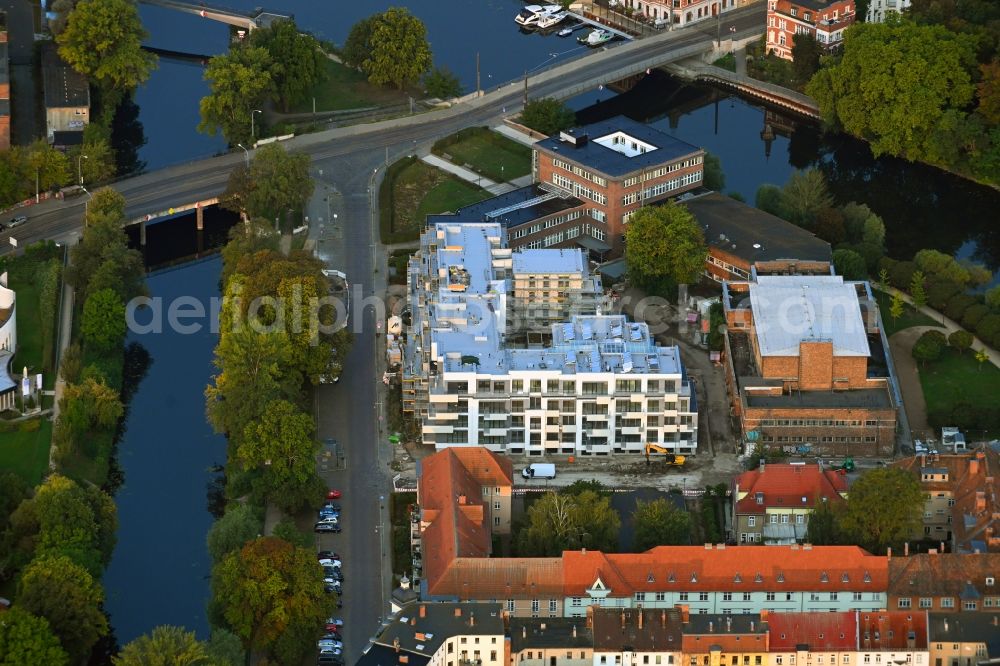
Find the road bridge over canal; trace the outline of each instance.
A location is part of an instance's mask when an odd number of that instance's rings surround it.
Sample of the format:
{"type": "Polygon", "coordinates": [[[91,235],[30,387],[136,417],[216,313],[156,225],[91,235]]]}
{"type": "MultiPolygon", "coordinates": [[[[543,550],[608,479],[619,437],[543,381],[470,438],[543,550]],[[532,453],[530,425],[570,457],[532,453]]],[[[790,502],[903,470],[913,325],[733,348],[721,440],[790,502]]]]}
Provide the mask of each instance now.
{"type": "Polygon", "coordinates": [[[272,21],[293,18],[289,15],[259,9],[249,12],[201,3],[191,3],[180,0],[138,0],[144,4],[175,10],[223,23],[250,31],[259,27],[267,27],[272,21]]]}

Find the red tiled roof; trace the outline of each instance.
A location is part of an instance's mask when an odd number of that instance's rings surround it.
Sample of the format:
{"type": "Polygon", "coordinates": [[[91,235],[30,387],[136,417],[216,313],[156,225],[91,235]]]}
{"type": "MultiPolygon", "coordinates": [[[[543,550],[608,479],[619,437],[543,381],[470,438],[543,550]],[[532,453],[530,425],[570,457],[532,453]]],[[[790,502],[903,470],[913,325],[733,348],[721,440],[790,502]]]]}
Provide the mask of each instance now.
{"type": "Polygon", "coordinates": [[[888,559],[873,555],[856,546],[825,546],[821,547],[771,546],[752,549],[752,557],[748,557],[748,547],[661,546],[640,554],[607,554],[591,551],[568,551],[563,553],[566,596],[584,596],[598,577],[614,596],[629,596],[635,592],[674,590],[697,591],[780,591],[784,590],[885,591],[888,581],[888,559]]]}
{"type": "Polygon", "coordinates": [[[448,454],[457,458],[480,486],[509,486],[513,484],[513,468],[511,460],[482,447],[451,447],[435,455],[448,454]]]}
{"type": "Polygon", "coordinates": [[[899,611],[865,612],[858,612],[858,623],[859,649],[903,650],[908,649],[909,641],[913,641],[913,649],[927,649],[928,638],[927,611],[899,611]]]}
{"type": "Polygon", "coordinates": [[[817,465],[779,464],[766,464],[761,468],[743,473],[734,480],[733,486],[741,495],[746,494],[742,499],[738,499],[736,506],[736,514],[764,514],[767,507],[802,508],[815,508],[819,497],[831,502],[839,502],[843,500],[841,493],[847,493],[847,482],[846,477],[831,469],[824,469],[817,465]],[[756,493],[763,493],[763,504],[757,504],[756,493]]]}
{"type": "Polygon", "coordinates": [[[740,634],[703,634],[693,635],[686,632],[682,638],[682,651],[686,654],[692,654],[707,653],[717,647],[724,653],[737,652],[766,652],[768,648],[768,638],[766,633],[740,634]]]}
{"type": "Polygon", "coordinates": [[[797,645],[804,644],[808,645],[812,651],[828,650],[833,651],[848,651],[856,649],[858,619],[855,610],[835,613],[807,612],[791,612],[769,613],[767,617],[770,629],[770,645],[772,651],[795,651],[797,645]]]}
{"type": "Polygon", "coordinates": [[[559,599],[563,598],[563,563],[561,558],[489,558],[482,557],[462,557],[455,559],[432,581],[428,583],[428,591],[434,596],[453,596],[462,599],[522,599],[526,598],[559,599]]]}

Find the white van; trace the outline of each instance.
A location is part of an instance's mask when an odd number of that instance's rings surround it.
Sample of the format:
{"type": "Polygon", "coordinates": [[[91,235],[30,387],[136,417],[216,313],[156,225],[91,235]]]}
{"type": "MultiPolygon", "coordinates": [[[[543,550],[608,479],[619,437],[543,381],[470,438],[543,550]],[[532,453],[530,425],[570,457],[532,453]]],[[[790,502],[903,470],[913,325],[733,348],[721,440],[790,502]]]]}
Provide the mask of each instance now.
{"type": "Polygon", "coordinates": [[[550,463],[536,463],[530,465],[522,470],[522,477],[525,479],[554,479],[556,475],[555,465],[550,463]]]}

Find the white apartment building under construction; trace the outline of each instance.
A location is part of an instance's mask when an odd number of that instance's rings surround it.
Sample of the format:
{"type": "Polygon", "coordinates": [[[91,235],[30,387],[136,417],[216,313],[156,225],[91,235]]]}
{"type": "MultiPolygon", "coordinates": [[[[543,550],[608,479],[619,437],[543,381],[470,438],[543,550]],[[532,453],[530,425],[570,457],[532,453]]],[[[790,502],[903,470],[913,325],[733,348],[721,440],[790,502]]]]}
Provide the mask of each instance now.
{"type": "Polygon", "coordinates": [[[596,311],[598,289],[578,249],[512,250],[506,246],[502,225],[490,222],[458,224],[443,222],[432,223],[422,236],[420,251],[412,258],[407,272],[412,312],[403,367],[403,407],[421,422],[422,441],[440,450],[452,446],[484,446],[493,451],[527,455],[641,453],[646,442],[653,442],[679,453],[694,454],[697,446],[697,404],[676,347],[658,347],[645,323],[633,323],[621,315],[603,315],[596,311]],[[528,266],[535,284],[553,285],[531,291],[535,307],[545,305],[542,321],[548,332],[540,346],[515,346],[509,319],[516,285],[529,282],[528,266]],[[561,308],[562,319],[551,323],[561,308]]]}

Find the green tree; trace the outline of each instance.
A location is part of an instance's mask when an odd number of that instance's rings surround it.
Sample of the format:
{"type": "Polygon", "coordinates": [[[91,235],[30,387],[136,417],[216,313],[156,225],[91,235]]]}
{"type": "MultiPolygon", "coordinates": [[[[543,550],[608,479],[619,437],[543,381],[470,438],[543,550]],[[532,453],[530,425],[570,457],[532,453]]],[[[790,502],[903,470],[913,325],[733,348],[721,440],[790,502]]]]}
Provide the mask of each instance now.
{"type": "Polygon", "coordinates": [[[925,280],[924,274],[918,270],[912,274],[910,282],[910,295],[915,308],[920,309],[926,305],[926,295],[924,286],[925,280]]]}
{"type": "Polygon", "coordinates": [[[96,641],[108,633],[107,619],[100,608],[104,595],[101,585],[84,569],[65,556],[45,556],[34,559],[24,570],[18,584],[17,599],[19,607],[30,613],[46,619],[52,630],[59,638],[62,646],[74,662],[85,662],[96,641]]]}
{"type": "Polygon", "coordinates": [[[967,331],[963,330],[957,330],[948,335],[948,345],[955,349],[961,354],[970,348],[973,342],[973,335],[967,331]]]}
{"type": "Polygon", "coordinates": [[[372,30],[369,41],[370,51],[362,66],[370,82],[377,85],[393,84],[401,91],[405,85],[419,81],[422,75],[431,68],[432,60],[430,45],[427,39],[425,24],[403,7],[390,7],[387,11],[380,15],[372,30]]]}
{"type": "Polygon", "coordinates": [[[904,470],[890,467],[875,469],[867,472],[852,485],[846,507],[840,522],[840,529],[851,538],[850,542],[859,544],[875,553],[883,553],[887,547],[898,546],[921,531],[923,508],[925,496],[914,476],[904,470]]]}
{"type": "Polygon", "coordinates": [[[843,216],[846,235],[848,240],[852,243],[859,243],[863,241],[864,230],[865,222],[871,217],[875,216],[868,206],[854,202],[850,202],[841,208],[841,212],[843,216]]]}
{"type": "MultiPolygon", "coordinates": [[[[83,143],[70,149],[67,154],[70,164],[79,166],[79,175],[88,187],[93,184],[109,180],[115,176],[117,167],[115,151],[107,138],[100,137],[95,139],[87,140],[83,143]]],[[[73,174],[74,181],[78,174],[73,174]]]]}
{"type": "Polygon", "coordinates": [[[329,603],[323,590],[321,570],[312,551],[295,547],[280,539],[265,537],[250,542],[239,551],[230,553],[213,571],[212,584],[214,599],[220,604],[224,620],[248,648],[268,651],[282,663],[298,663],[312,647],[308,641],[292,640],[304,631],[313,636],[325,617],[329,603]]]}
{"type": "Polygon", "coordinates": [[[357,69],[361,69],[364,62],[370,59],[372,52],[371,39],[380,16],[376,14],[363,19],[354,24],[349,32],[341,52],[341,56],[345,65],[357,69]]]}
{"type": "Polygon", "coordinates": [[[846,233],[843,214],[835,208],[825,208],[818,211],[816,214],[813,226],[814,233],[834,246],[840,245],[844,241],[846,233]]]}
{"type": "Polygon", "coordinates": [[[704,158],[703,186],[709,189],[718,192],[724,190],[726,181],[720,158],[716,155],[706,151],[704,158]]]}
{"type": "Polygon", "coordinates": [[[462,86],[460,80],[456,74],[446,67],[440,66],[433,69],[424,75],[423,82],[425,91],[428,96],[443,99],[448,99],[460,96],[462,93],[462,86]]]}
{"type": "Polygon", "coordinates": [[[923,274],[932,280],[937,281],[945,280],[961,285],[969,284],[970,278],[969,270],[952,256],[933,249],[925,249],[919,251],[914,257],[914,261],[923,274]]]}
{"type": "Polygon", "coordinates": [[[32,490],[31,486],[19,475],[9,471],[0,471],[0,536],[5,531],[11,515],[20,504],[31,496],[32,490]]]}
{"type": "MultiPolygon", "coordinates": [[[[840,511],[836,510],[828,501],[821,501],[808,517],[807,534],[807,541],[814,545],[837,545],[841,543],[838,527],[840,511]]],[[[837,506],[842,509],[842,504],[837,506]]]]}
{"type": "Polygon", "coordinates": [[[245,651],[239,637],[224,629],[215,628],[212,632],[207,645],[208,652],[213,662],[213,666],[244,666],[246,659],[245,651]]]}
{"type": "Polygon", "coordinates": [[[36,616],[16,606],[3,613],[0,622],[0,666],[66,666],[69,662],[68,656],[61,646],[59,640],[53,633],[47,620],[36,616]]]}
{"type": "Polygon", "coordinates": [[[60,417],[56,423],[53,434],[53,442],[62,458],[75,452],[94,456],[98,451],[94,448],[99,438],[95,436],[100,433],[107,433],[116,425],[124,410],[118,392],[106,384],[103,377],[87,376],[78,384],[67,384],[60,400],[60,417]]]}
{"type": "Polygon", "coordinates": [[[1000,285],[991,288],[985,292],[984,296],[986,304],[993,309],[1000,310],[1000,285]]]}
{"type": "Polygon", "coordinates": [[[809,33],[799,33],[794,35],[793,39],[792,56],[793,60],[792,71],[795,80],[801,85],[805,85],[819,69],[822,50],[820,46],[813,35],[809,33]]]}
{"type": "Polygon", "coordinates": [[[30,181],[30,190],[34,191],[36,183],[36,175],[38,188],[42,192],[63,186],[70,181],[70,172],[69,161],[64,153],[54,148],[43,139],[38,139],[23,150],[23,161],[24,177],[30,181]]]}
{"type": "Polygon", "coordinates": [[[837,274],[842,276],[848,280],[864,280],[867,276],[867,271],[866,264],[862,256],[853,250],[843,249],[834,250],[832,257],[834,266],[837,274]]]}
{"type": "Polygon", "coordinates": [[[528,101],[521,112],[520,119],[521,124],[541,133],[550,136],[573,126],[576,121],[575,113],[562,102],[554,98],[542,98],[528,101]]]}
{"type": "Polygon", "coordinates": [[[71,11],[75,8],[78,0],[54,0],[49,7],[52,17],[48,21],[49,29],[53,36],[57,36],[64,31],[71,11]]]}
{"type": "Polygon", "coordinates": [[[889,313],[893,320],[896,321],[904,312],[904,302],[898,291],[894,291],[891,297],[889,313]]]}
{"type": "Polygon", "coordinates": [[[939,359],[947,343],[944,334],[938,330],[930,330],[923,333],[913,345],[911,353],[914,358],[924,364],[928,361],[935,361],[939,359]]]}
{"type": "Polygon", "coordinates": [[[983,364],[989,360],[989,355],[985,348],[981,348],[976,351],[975,357],[974,357],[977,362],[977,370],[981,372],[983,364]]]}
{"type": "Polygon", "coordinates": [[[276,87],[272,74],[275,70],[274,60],[266,49],[252,45],[232,49],[229,53],[211,58],[203,76],[209,83],[209,94],[201,99],[199,131],[212,135],[220,131],[231,145],[251,142],[251,112],[274,94],[276,87]]]}
{"type": "Polygon", "coordinates": [[[121,347],[126,332],[125,305],[118,294],[108,287],[89,295],[85,301],[80,326],[84,341],[88,348],[92,348],[102,353],[106,353],[121,347]]]}
{"type": "Polygon", "coordinates": [[[312,87],[326,79],[326,59],[316,39],[310,35],[300,32],[293,20],[281,20],[273,23],[267,28],[255,30],[250,33],[252,45],[262,47],[268,51],[275,66],[271,74],[279,103],[286,113],[289,109],[290,105],[302,99],[312,87]]]}
{"type": "Polygon", "coordinates": [[[222,249],[223,268],[221,279],[222,284],[227,284],[231,275],[236,271],[237,264],[242,257],[254,254],[262,250],[278,251],[280,237],[275,231],[273,223],[256,217],[243,224],[234,225],[229,232],[229,239],[222,249]]]}
{"type": "Polygon", "coordinates": [[[636,508],[632,514],[634,531],[633,548],[634,552],[643,552],[658,545],[685,545],[690,543],[691,517],[689,513],[679,509],[671,502],[662,498],[647,502],[637,499],[636,508]]]}
{"type": "Polygon", "coordinates": [[[213,524],[207,535],[207,545],[208,551],[214,562],[218,562],[231,552],[241,549],[246,543],[261,535],[263,531],[263,523],[253,506],[241,503],[227,509],[224,515],[213,524]]]}
{"type": "Polygon", "coordinates": [[[251,219],[260,218],[271,220],[283,218],[288,211],[300,210],[314,190],[314,183],[309,173],[310,159],[307,154],[299,152],[287,152],[280,144],[268,144],[258,149],[248,170],[242,167],[235,168],[231,175],[227,189],[222,198],[238,204],[251,219]]]}
{"type": "Polygon", "coordinates": [[[978,113],[991,125],[1000,125],[1000,60],[995,58],[992,62],[979,65],[981,79],[977,86],[978,113]]]}
{"type": "MultiPolygon", "coordinates": [[[[292,403],[284,400],[275,400],[268,404],[259,422],[248,424],[237,449],[237,456],[245,469],[264,468],[264,481],[271,490],[303,486],[310,481],[315,471],[315,457],[320,447],[314,437],[315,427],[312,416],[302,411],[292,403]]],[[[281,501],[280,497],[272,498],[281,501]]]]}
{"type": "Polygon", "coordinates": [[[625,254],[631,278],[641,285],[651,285],[665,280],[680,284],[697,282],[704,269],[704,263],[707,251],[703,232],[687,208],[669,201],[666,205],[638,209],[631,217],[626,232],[626,247],[625,254]]]}
{"type": "Polygon", "coordinates": [[[276,524],[272,531],[272,536],[282,539],[297,547],[309,549],[315,548],[315,538],[313,532],[300,530],[293,519],[289,517],[285,517],[276,524]]]}
{"type": "Polygon", "coordinates": [[[80,0],[69,15],[66,27],[56,38],[60,56],[77,71],[89,77],[105,91],[119,90],[130,91],[145,82],[156,65],[157,57],[142,49],[142,42],[148,36],[142,26],[135,3],[128,0],[80,0]]]}
{"type": "Polygon", "coordinates": [[[759,209],[778,217],[785,218],[782,189],[775,185],[766,183],[759,186],[755,195],[755,206],[759,209]]]}
{"type": "Polygon", "coordinates": [[[599,481],[595,479],[586,480],[582,479],[578,479],[571,484],[560,489],[560,494],[571,495],[575,496],[587,491],[600,495],[605,496],[609,494],[608,489],[599,481]]]}
{"type": "Polygon", "coordinates": [[[96,191],[89,209],[82,239],[70,251],[71,261],[65,272],[66,280],[78,290],[78,298],[85,301],[90,293],[106,287],[114,288],[124,303],[143,292],[145,269],[141,253],[128,247],[128,239],[122,228],[124,220],[124,199],[114,191],[105,189],[96,191]]]}
{"type": "Polygon", "coordinates": [[[126,201],[124,196],[116,190],[106,187],[94,191],[88,204],[86,222],[87,226],[96,225],[99,218],[108,217],[121,222],[125,221],[125,213],[126,201]]]}
{"type": "Polygon", "coordinates": [[[113,666],[213,666],[204,644],[198,641],[194,633],[180,627],[164,625],[153,628],[151,633],[140,636],[124,646],[120,653],[112,659],[113,666]]]}
{"type": "Polygon", "coordinates": [[[577,494],[547,493],[529,506],[527,514],[527,524],[517,533],[518,553],[522,556],[557,556],[564,550],[585,547],[614,553],[617,546],[617,538],[621,523],[620,517],[610,504],[610,498],[590,490],[584,490],[577,494]]]}
{"type": "Polygon", "coordinates": [[[808,169],[804,171],[795,170],[792,174],[782,190],[782,209],[786,218],[793,223],[806,226],[812,225],[820,211],[833,207],[833,199],[829,192],[825,177],[818,169],[808,169]]]}
{"type": "Polygon", "coordinates": [[[920,160],[926,155],[928,143],[949,109],[962,109],[972,101],[974,90],[970,75],[974,57],[974,41],[970,36],[954,33],[941,26],[923,26],[891,18],[884,23],[856,25],[845,34],[843,58],[839,62],[818,72],[807,87],[807,93],[817,101],[826,122],[868,140],[875,156],[886,153],[920,160]]]}
{"type": "Polygon", "coordinates": [[[885,247],[884,246],[886,232],[884,223],[881,218],[874,214],[865,220],[862,235],[863,242],[872,244],[881,248],[885,247]]]}

